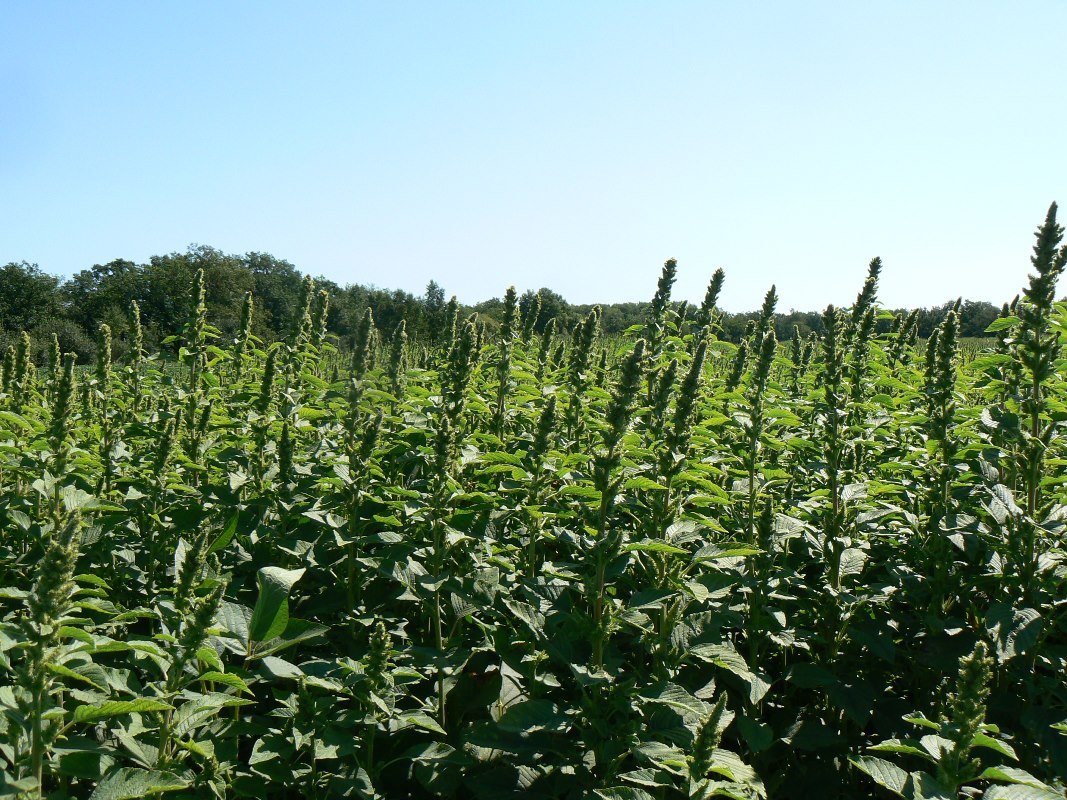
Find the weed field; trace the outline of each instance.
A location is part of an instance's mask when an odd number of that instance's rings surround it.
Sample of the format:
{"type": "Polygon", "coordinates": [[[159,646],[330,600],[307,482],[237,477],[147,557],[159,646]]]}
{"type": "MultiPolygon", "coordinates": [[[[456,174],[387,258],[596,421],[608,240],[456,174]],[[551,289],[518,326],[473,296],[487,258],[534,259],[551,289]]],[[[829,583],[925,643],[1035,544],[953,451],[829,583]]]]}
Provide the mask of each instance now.
{"type": "MultiPolygon", "coordinates": [[[[112,363],[108,329],[102,329],[97,363],[83,370],[54,346],[49,364],[33,365],[26,339],[6,357],[0,400],[0,794],[13,797],[334,798],[938,798],[1063,799],[1067,765],[1067,567],[1064,559],[1067,306],[1054,300],[1067,255],[1053,209],[1037,234],[1029,284],[989,330],[989,346],[961,357],[956,314],[920,344],[912,316],[893,320],[891,333],[876,335],[878,259],[850,309],[826,309],[824,337],[775,341],[773,288],[740,346],[717,338],[719,271],[699,309],[671,302],[675,262],[665,264],[647,322],[620,340],[600,337],[596,311],[572,331],[539,330],[536,305],[523,316],[510,289],[498,329],[453,313],[445,347],[428,349],[397,331],[376,331],[371,314],[342,350],[325,337],[326,296],[307,285],[304,320],[287,342],[263,343],[246,334],[225,342],[206,320],[202,281],[191,289],[177,370],[130,338],[128,359],[112,363]]],[[[249,298],[242,330],[249,331],[256,300],[249,298]]]]}

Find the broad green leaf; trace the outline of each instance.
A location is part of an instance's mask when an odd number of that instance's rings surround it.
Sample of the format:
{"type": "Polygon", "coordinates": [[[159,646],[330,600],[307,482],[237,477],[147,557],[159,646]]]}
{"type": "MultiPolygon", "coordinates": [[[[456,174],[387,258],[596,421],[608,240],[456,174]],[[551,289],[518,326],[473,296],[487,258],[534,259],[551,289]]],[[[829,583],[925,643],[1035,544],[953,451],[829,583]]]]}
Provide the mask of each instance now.
{"type": "Polygon", "coordinates": [[[985,333],[994,333],[1011,328],[1022,323],[1019,317],[1008,315],[1010,316],[1000,317],[996,319],[985,328],[985,333]]]}
{"type": "Polygon", "coordinates": [[[977,733],[972,741],[973,746],[978,747],[982,747],[993,750],[1013,760],[1018,760],[1018,757],[1013,748],[1005,742],[982,733],[977,733]]]}
{"type": "Polygon", "coordinates": [[[33,427],[24,417],[9,411],[0,411],[0,421],[24,431],[32,431],[33,427]]]}
{"type": "Polygon", "coordinates": [[[666,491],[666,487],[644,476],[636,476],[629,479],[624,483],[623,488],[627,490],[656,491],[666,491]]]}
{"type": "Polygon", "coordinates": [[[1037,641],[1042,627],[1041,615],[1037,610],[1030,608],[1017,609],[1005,603],[996,603],[990,607],[986,620],[987,628],[994,640],[996,655],[999,661],[1006,662],[1023,653],[1037,641]]]}
{"type": "Polygon", "coordinates": [[[189,735],[196,729],[213,719],[223,708],[238,707],[252,704],[252,701],[221,693],[212,693],[204,695],[195,696],[180,705],[173,716],[173,730],[176,736],[183,737],[189,735]]]}
{"type": "Polygon", "coordinates": [[[239,519],[239,515],[234,513],[218,537],[213,541],[208,550],[209,555],[223,550],[228,545],[233,538],[237,530],[239,519]]]}
{"type": "Polygon", "coordinates": [[[62,664],[50,661],[47,665],[48,672],[88,684],[102,691],[107,691],[106,678],[103,684],[62,664]]]}
{"type": "Polygon", "coordinates": [[[692,695],[682,687],[675,684],[669,684],[656,688],[648,694],[642,696],[647,702],[668,705],[694,717],[701,719],[705,716],[708,710],[707,704],[692,695]]]}
{"type": "Polygon", "coordinates": [[[218,621],[222,628],[235,636],[240,642],[242,646],[246,643],[249,637],[249,626],[252,616],[252,609],[224,600],[221,605],[218,617],[218,621]]]}
{"type": "Polygon", "coordinates": [[[613,788],[601,790],[595,790],[595,796],[604,800],[654,800],[654,796],[637,787],[613,787],[613,788]]]}
{"type": "Polygon", "coordinates": [[[669,786],[673,785],[674,780],[669,773],[663,771],[650,769],[640,769],[620,774],[619,778],[629,783],[656,788],[669,786]]]}
{"type": "Polygon", "coordinates": [[[90,705],[89,704],[78,706],[75,710],[73,717],[73,722],[91,722],[132,713],[141,713],[158,712],[172,710],[173,706],[160,701],[148,698],[140,698],[130,701],[107,701],[90,705]]]}
{"type": "Polygon", "coordinates": [[[1014,767],[999,766],[987,768],[979,777],[980,779],[1028,786],[1041,789],[1051,789],[1047,785],[1025,770],[1014,767]]]}
{"type": "Polygon", "coordinates": [[[674,546],[662,541],[645,539],[641,541],[629,543],[623,547],[623,552],[651,552],[686,555],[689,552],[685,549],[674,546]]]}
{"type": "Polygon", "coordinates": [[[982,796],[982,800],[1064,800],[1064,792],[1054,790],[1049,787],[1043,788],[1027,785],[1000,785],[990,787],[982,796]]]}
{"type": "Polygon", "coordinates": [[[266,656],[260,662],[265,670],[273,677],[277,679],[300,679],[304,674],[300,668],[288,661],[274,656],[266,656]]]}
{"type": "Polygon", "coordinates": [[[249,625],[249,636],[251,640],[262,642],[278,637],[285,631],[289,619],[288,604],[289,594],[293,586],[304,574],[305,569],[289,570],[277,567],[264,567],[257,572],[257,579],[259,594],[249,625]]]}
{"type": "Polygon", "coordinates": [[[329,629],[325,626],[294,618],[290,618],[283,634],[265,642],[254,642],[252,652],[246,655],[250,658],[263,658],[282,651],[303,642],[323,636],[329,629]]]}
{"type": "Polygon", "coordinates": [[[916,772],[911,774],[911,781],[908,788],[908,797],[917,800],[958,800],[956,793],[942,785],[936,777],[925,772],[916,772]]]}
{"type": "Polygon", "coordinates": [[[517,733],[524,734],[542,730],[563,731],[567,725],[569,719],[557,709],[555,704],[547,700],[530,700],[512,705],[501,717],[498,723],[499,728],[517,733]]]}
{"type": "Polygon", "coordinates": [[[123,768],[105,778],[90,795],[89,800],[138,800],[157,793],[180,791],[186,788],[188,783],[172,773],[134,768],[123,768]]]}
{"type": "Polygon", "coordinates": [[[927,761],[936,763],[936,758],[933,756],[917,742],[910,740],[889,739],[876,745],[871,746],[867,748],[869,751],[898,753],[911,755],[919,757],[927,761]]]}
{"type": "Polygon", "coordinates": [[[401,717],[401,721],[409,725],[427,730],[437,734],[446,735],[446,731],[442,728],[438,722],[428,715],[423,713],[414,713],[416,714],[405,715],[401,717]]]}
{"type": "Polygon", "coordinates": [[[214,671],[209,671],[198,676],[195,681],[203,683],[217,683],[225,685],[247,694],[253,694],[246,683],[239,677],[231,673],[225,673],[214,671]]]}

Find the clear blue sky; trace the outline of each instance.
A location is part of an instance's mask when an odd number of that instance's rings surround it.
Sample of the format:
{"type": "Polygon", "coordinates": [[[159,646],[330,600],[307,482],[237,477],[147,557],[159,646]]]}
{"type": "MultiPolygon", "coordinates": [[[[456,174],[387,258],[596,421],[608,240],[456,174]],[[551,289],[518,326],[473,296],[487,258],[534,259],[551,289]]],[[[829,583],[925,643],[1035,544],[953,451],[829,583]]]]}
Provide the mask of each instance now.
{"type": "Polygon", "coordinates": [[[120,257],[139,261],[201,242],[228,252],[264,251],[337,281],[422,291],[431,278],[466,303],[547,285],[575,303],[650,299],[664,258],[680,259],[676,297],[699,300],[715,267],[725,268],[724,308],[755,309],[773,281],[784,309],[812,310],[853,301],[872,255],[884,258],[881,302],[890,307],[940,304],[959,295],[1001,303],[1025,285],[1033,232],[1052,200],[1067,201],[1067,2],[1042,2],[428,2],[267,3],[7,2],[0,9],[0,261],[26,260],[60,276],[120,257]]]}

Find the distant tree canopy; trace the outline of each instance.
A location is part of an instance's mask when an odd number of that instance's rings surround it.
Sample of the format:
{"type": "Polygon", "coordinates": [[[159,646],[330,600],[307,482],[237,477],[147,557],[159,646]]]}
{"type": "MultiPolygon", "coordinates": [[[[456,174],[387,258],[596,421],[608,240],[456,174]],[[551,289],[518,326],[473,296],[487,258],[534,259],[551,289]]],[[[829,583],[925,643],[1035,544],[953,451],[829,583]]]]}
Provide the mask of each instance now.
{"type": "MultiPolygon", "coordinates": [[[[156,348],[170,335],[180,332],[190,310],[190,288],[197,270],[204,269],[208,320],[228,339],[236,334],[245,293],[252,292],[255,302],[253,333],[265,342],[287,337],[300,322],[303,275],[293,264],[266,253],[227,254],[209,246],[193,245],[186,252],[153,256],[144,265],[122,259],[92,266],[62,281],[28,262],[10,263],[0,267],[0,345],[6,347],[20,331],[28,331],[41,348],[55,332],[62,348],[88,360],[94,355],[96,333],[103,322],[112,328],[117,356],[125,347],[132,303],[139,303],[146,346],[156,348]]],[[[370,308],[377,328],[389,334],[404,320],[409,339],[428,344],[437,343],[446,332],[450,305],[444,287],[431,280],[422,296],[360,284],[343,286],[319,277],[316,286],[331,296],[327,328],[343,349],[347,349],[366,310],[370,308]]],[[[536,308],[533,329],[541,333],[553,320],[557,330],[568,331],[587,316],[593,305],[571,305],[559,293],[547,288],[522,293],[518,306],[523,321],[536,308]]],[[[601,305],[601,328],[610,336],[646,322],[650,304],[646,301],[601,305]]],[[[791,338],[795,327],[802,336],[822,333],[822,311],[777,313],[774,322],[779,339],[791,338]]],[[[979,337],[1000,311],[990,303],[966,301],[961,306],[961,336],[979,337]]],[[[460,310],[464,315],[476,312],[490,330],[496,327],[503,315],[503,299],[493,298],[460,310]]],[[[758,315],[754,312],[721,315],[722,338],[738,342],[748,321],[758,315]]],[[[942,321],[952,302],[918,311],[918,334],[925,338],[942,321]]],[[[688,316],[695,318],[698,308],[690,305],[688,316]]],[[[888,329],[888,317],[879,321],[882,329],[888,329]]]]}

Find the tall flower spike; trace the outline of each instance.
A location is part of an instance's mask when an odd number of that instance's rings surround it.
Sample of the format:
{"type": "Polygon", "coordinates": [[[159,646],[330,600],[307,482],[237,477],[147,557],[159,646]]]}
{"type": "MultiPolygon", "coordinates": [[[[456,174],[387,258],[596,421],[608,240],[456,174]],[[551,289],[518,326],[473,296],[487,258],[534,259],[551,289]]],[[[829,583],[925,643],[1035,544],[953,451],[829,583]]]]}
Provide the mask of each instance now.
{"type": "Polygon", "coordinates": [[[773,331],[774,327],[773,320],[778,299],[776,291],[776,287],[772,285],[766,294],[759,315],[754,335],[757,340],[762,340],[762,335],[769,331],[773,331]]]}
{"type": "Polygon", "coordinates": [[[62,367],[62,354],[59,339],[57,334],[53,333],[51,339],[49,350],[49,365],[54,381],[58,380],[62,367]]]}
{"type": "Polygon", "coordinates": [[[234,361],[236,375],[239,381],[244,371],[244,358],[252,333],[252,328],[254,309],[253,295],[250,291],[245,293],[238,330],[234,346],[234,361]]]}
{"type": "Polygon", "coordinates": [[[21,388],[25,381],[30,367],[30,361],[31,341],[27,331],[21,331],[16,346],[15,359],[14,378],[21,388]]]}
{"type": "Polygon", "coordinates": [[[542,305],[542,297],[540,293],[536,293],[533,297],[527,308],[523,318],[522,329],[522,339],[524,344],[529,342],[536,329],[536,326],[540,316],[542,305]]]}
{"type": "Polygon", "coordinates": [[[557,402],[555,395],[551,395],[545,404],[540,415],[532,447],[532,454],[538,458],[542,457],[549,451],[555,429],[555,418],[557,402]]]}
{"type": "Polygon", "coordinates": [[[298,348],[309,340],[312,324],[312,308],[315,292],[315,281],[310,275],[306,275],[301,286],[301,314],[298,320],[293,345],[298,348]]]}
{"type": "Polygon", "coordinates": [[[112,336],[110,327],[106,323],[100,325],[97,349],[96,376],[100,392],[106,392],[111,369],[112,347],[112,336]]]}
{"type": "Polygon", "coordinates": [[[503,439],[505,420],[505,408],[508,388],[511,381],[511,365],[517,315],[517,294],[514,287],[509,287],[506,292],[504,303],[504,312],[499,334],[496,370],[497,376],[497,399],[494,417],[494,426],[498,437],[503,439]]]}
{"type": "Polygon", "coordinates": [[[269,412],[273,396],[273,386],[275,377],[277,360],[278,348],[274,347],[268,352],[266,361],[264,366],[257,403],[257,410],[263,416],[269,412]]]}
{"type": "Polygon", "coordinates": [[[713,763],[714,752],[720,745],[723,726],[722,722],[726,712],[726,702],[727,696],[725,692],[721,692],[709,715],[702,724],[694,739],[689,766],[690,778],[693,782],[705,779],[713,763]]]}
{"type": "Polygon", "coordinates": [[[407,360],[406,352],[408,339],[406,329],[406,320],[401,320],[393,334],[390,353],[389,372],[391,391],[394,397],[400,399],[403,392],[406,378],[407,360]]]}
{"type": "Polygon", "coordinates": [[[435,474],[443,479],[452,473],[454,463],[454,457],[456,441],[455,432],[447,414],[442,414],[435,440],[435,474]]]}
{"type": "Polygon", "coordinates": [[[74,372],[75,356],[72,352],[65,356],[62,376],[56,390],[55,402],[53,408],[50,430],[50,445],[54,453],[58,454],[62,453],[71,425],[71,417],[76,390],[74,372]]]}
{"type": "Polygon", "coordinates": [[[137,301],[132,301],[130,311],[130,328],[131,332],[130,343],[130,361],[138,365],[144,359],[144,340],[140,307],[137,301]]]}
{"type": "Polygon", "coordinates": [[[284,484],[291,482],[292,474],[294,446],[290,424],[287,419],[283,424],[280,442],[278,447],[279,469],[279,480],[284,484]]]}
{"type": "Polygon", "coordinates": [[[691,433],[691,424],[693,416],[700,393],[700,387],[707,350],[707,336],[701,336],[688,370],[679,390],[675,406],[672,424],[671,437],[672,449],[678,450],[681,443],[688,440],[691,433]]]}
{"type": "Polygon", "coordinates": [[[1045,221],[1035,234],[1036,240],[1031,261],[1038,274],[1030,276],[1030,286],[1023,292],[1028,301],[1046,312],[1050,310],[1054,301],[1056,280],[1067,264],[1067,246],[1059,247],[1065,233],[1063,227],[1057,223],[1057,203],[1052,203],[1047,213],[1045,221]]]}
{"type": "Polygon", "coordinates": [[[16,358],[15,348],[10,346],[6,349],[3,365],[3,378],[1,383],[3,392],[11,392],[14,381],[16,358]]]}
{"type": "Polygon", "coordinates": [[[650,316],[653,323],[662,324],[671,297],[672,289],[676,279],[677,271],[677,260],[672,258],[665,261],[657,286],[657,290],[652,301],[650,316]]]}
{"type": "Polygon", "coordinates": [[[698,326],[700,330],[717,323],[717,311],[718,303],[724,282],[724,271],[719,267],[713,274],[708,286],[697,316],[698,326]]]}
{"type": "Polygon", "coordinates": [[[368,307],[361,318],[354,337],[353,358],[353,363],[352,367],[353,375],[357,380],[362,380],[368,368],[374,328],[374,321],[372,309],[368,307]]]}
{"type": "Polygon", "coordinates": [[[551,351],[556,325],[556,321],[554,318],[549,320],[541,337],[541,341],[537,359],[537,371],[536,376],[539,383],[543,380],[550,363],[551,351]]]}
{"type": "Polygon", "coordinates": [[[37,569],[37,579],[33,590],[27,600],[31,617],[36,624],[46,626],[57,620],[64,614],[73,586],[74,567],[78,552],[80,528],[80,517],[75,511],[67,519],[63,525],[52,532],[48,538],[45,550],[37,569]]]}
{"type": "Polygon", "coordinates": [[[748,339],[741,341],[736,351],[726,383],[726,392],[733,392],[739,387],[747,365],[748,353],[748,339]]]}
{"type": "Polygon", "coordinates": [[[607,429],[604,434],[604,444],[607,451],[612,454],[628,429],[634,405],[643,376],[643,367],[646,345],[644,339],[639,339],[630,355],[624,363],[621,376],[610,403],[606,415],[607,429]]]}
{"type": "Polygon", "coordinates": [[[869,264],[868,274],[852,309],[848,330],[850,336],[855,333],[862,321],[863,317],[874,304],[876,297],[878,281],[882,266],[880,257],[874,257],[869,264]]]}

